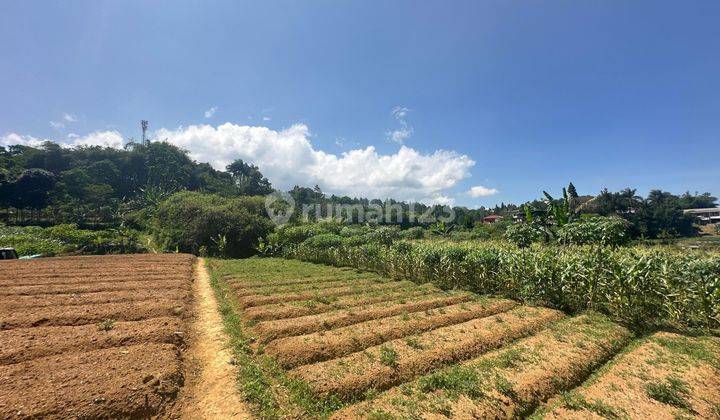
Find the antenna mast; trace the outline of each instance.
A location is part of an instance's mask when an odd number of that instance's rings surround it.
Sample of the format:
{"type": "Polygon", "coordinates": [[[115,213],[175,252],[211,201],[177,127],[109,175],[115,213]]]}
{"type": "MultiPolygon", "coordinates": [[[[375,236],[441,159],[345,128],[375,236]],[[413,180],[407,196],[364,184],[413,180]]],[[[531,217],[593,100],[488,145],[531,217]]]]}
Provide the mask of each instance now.
{"type": "Polygon", "coordinates": [[[146,135],[148,127],[148,121],[144,120],[141,121],[142,133],[142,143],[146,145],[150,142],[149,141],[147,138],[147,135],[146,135]]]}

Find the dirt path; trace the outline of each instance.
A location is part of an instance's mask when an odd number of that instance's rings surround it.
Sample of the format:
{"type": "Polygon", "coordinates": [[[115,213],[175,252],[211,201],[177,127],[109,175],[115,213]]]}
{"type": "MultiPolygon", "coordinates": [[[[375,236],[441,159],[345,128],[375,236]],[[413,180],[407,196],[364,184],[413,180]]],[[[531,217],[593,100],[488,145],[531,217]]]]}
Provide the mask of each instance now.
{"type": "Polygon", "coordinates": [[[182,418],[193,419],[247,419],[252,417],[248,408],[242,401],[238,392],[235,379],[237,370],[229,362],[232,358],[231,352],[227,347],[228,338],[223,330],[223,325],[204,260],[200,258],[196,270],[196,279],[194,283],[195,307],[195,319],[191,327],[194,336],[187,355],[191,366],[188,373],[187,392],[183,399],[182,418]]]}

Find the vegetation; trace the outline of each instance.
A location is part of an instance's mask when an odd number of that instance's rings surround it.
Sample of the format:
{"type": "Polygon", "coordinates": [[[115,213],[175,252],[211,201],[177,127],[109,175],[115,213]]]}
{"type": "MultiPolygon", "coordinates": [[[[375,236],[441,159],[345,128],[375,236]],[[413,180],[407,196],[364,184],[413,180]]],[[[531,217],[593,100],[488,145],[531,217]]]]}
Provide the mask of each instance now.
{"type": "Polygon", "coordinates": [[[35,226],[21,227],[10,227],[0,226],[0,247],[14,247],[21,256],[38,254],[49,256],[71,253],[101,254],[112,253],[131,253],[142,252],[146,249],[140,242],[140,232],[125,228],[109,229],[96,231],[79,229],[76,224],[63,224],[47,228],[43,228],[35,226]]]}
{"type": "Polygon", "coordinates": [[[693,252],[637,247],[614,248],[599,246],[533,246],[522,248],[497,242],[455,244],[396,240],[390,245],[378,243],[367,233],[364,240],[346,238],[332,232],[332,225],[321,224],[280,229],[270,236],[279,254],[301,260],[375,271],[400,279],[434,283],[445,289],[460,288],[483,294],[497,294],[526,302],[542,304],[574,313],[586,309],[598,310],[641,329],[665,326],[680,328],[717,328],[720,324],[720,256],[716,253],[693,252]]]}
{"type": "Polygon", "coordinates": [[[263,199],[259,197],[237,197],[231,198],[185,191],[173,195],[159,205],[153,220],[152,231],[158,244],[165,249],[197,254],[216,255],[226,257],[246,257],[253,254],[259,238],[267,235],[273,229],[270,220],[265,216],[263,199]]]}

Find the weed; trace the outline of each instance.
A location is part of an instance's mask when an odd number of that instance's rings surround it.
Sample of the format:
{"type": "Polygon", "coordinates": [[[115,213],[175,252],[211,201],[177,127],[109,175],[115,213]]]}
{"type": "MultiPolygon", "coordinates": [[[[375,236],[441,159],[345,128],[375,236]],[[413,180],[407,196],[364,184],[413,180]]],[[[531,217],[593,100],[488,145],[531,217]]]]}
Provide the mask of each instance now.
{"type": "Polygon", "coordinates": [[[685,382],[675,377],[668,376],[665,382],[649,382],[645,387],[647,395],[652,398],[665,404],[681,408],[689,409],[691,407],[685,397],[689,394],[689,390],[685,382]]]}
{"type": "Polygon", "coordinates": [[[110,319],[105,319],[99,323],[98,324],[98,330],[103,331],[109,331],[113,329],[116,321],[114,319],[108,318],[110,319]]]}
{"type": "Polygon", "coordinates": [[[398,354],[395,349],[387,345],[382,345],[379,350],[380,352],[380,362],[385,365],[391,367],[397,367],[398,354]]]}
{"type": "Polygon", "coordinates": [[[420,350],[424,348],[424,347],[419,341],[416,337],[409,337],[405,339],[405,342],[409,347],[420,350]]]}

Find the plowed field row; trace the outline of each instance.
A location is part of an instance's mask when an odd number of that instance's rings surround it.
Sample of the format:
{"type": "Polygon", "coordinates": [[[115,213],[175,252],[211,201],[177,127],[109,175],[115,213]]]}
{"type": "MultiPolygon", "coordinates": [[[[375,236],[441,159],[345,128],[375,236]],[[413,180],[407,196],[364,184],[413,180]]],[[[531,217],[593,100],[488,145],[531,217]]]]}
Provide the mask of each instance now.
{"type": "Polygon", "coordinates": [[[606,417],[629,418],[701,416],[709,418],[720,415],[720,339],[709,337],[692,338],[664,333],[638,341],[628,329],[595,312],[569,315],[553,309],[525,306],[510,300],[455,291],[441,291],[434,287],[362,275],[351,270],[276,259],[225,262],[216,260],[210,267],[228,307],[239,317],[230,325],[236,330],[245,369],[241,369],[240,386],[246,399],[254,404],[260,417],[331,417],[340,419],[501,418],[525,417],[582,418],[606,417]]]}
{"type": "Polygon", "coordinates": [[[0,293],[4,302],[0,311],[0,418],[134,418],[158,416],[171,407],[183,381],[181,350],[185,347],[186,319],[191,307],[191,290],[195,257],[170,254],[56,258],[21,261],[4,261],[0,266],[0,293]]]}

